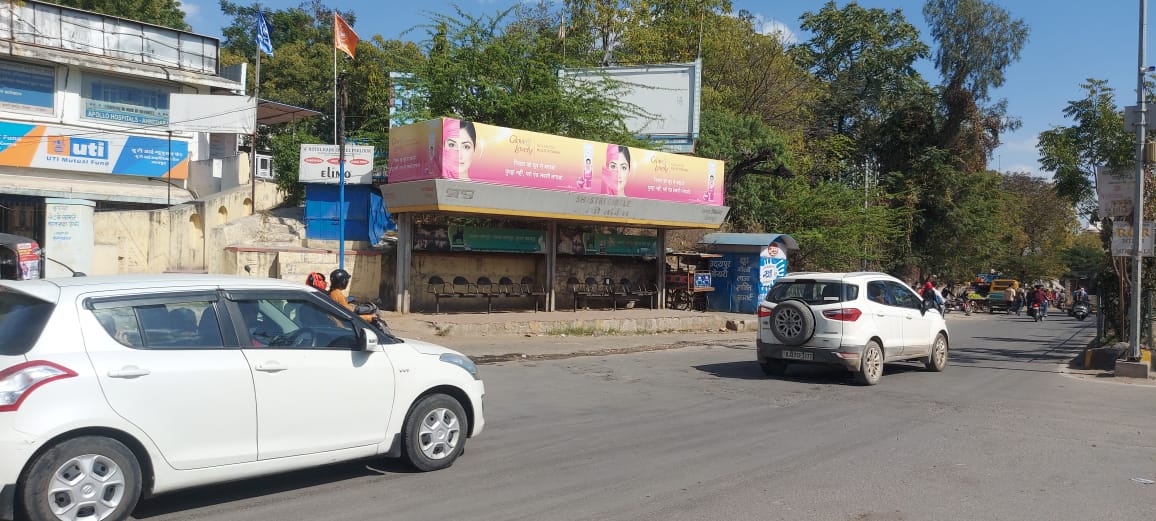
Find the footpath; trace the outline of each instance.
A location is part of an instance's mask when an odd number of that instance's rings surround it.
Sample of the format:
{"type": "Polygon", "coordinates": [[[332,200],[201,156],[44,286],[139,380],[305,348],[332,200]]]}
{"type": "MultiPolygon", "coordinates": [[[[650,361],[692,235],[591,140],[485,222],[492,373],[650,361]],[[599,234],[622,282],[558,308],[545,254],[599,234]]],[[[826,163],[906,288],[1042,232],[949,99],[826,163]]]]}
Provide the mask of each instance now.
{"type": "Polygon", "coordinates": [[[409,314],[383,313],[383,317],[394,333],[401,337],[432,342],[460,351],[480,364],[519,359],[550,359],[658,350],[707,345],[748,345],[753,348],[757,329],[757,317],[753,315],[672,310],[625,309],[621,310],[581,310],[575,311],[430,314],[409,314]]]}

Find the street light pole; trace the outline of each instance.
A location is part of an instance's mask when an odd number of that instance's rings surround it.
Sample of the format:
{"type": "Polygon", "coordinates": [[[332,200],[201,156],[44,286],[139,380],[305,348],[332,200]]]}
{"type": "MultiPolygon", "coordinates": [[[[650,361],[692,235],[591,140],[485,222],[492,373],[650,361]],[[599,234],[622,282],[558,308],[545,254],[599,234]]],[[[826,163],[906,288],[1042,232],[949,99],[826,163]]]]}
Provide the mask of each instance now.
{"type": "Polygon", "coordinates": [[[1137,94],[1138,117],[1136,124],[1137,141],[1136,150],[1136,174],[1134,200],[1133,253],[1133,273],[1131,301],[1131,327],[1129,360],[1140,360],[1141,314],[1141,291],[1143,254],[1142,250],[1144,223],[1143,215],[1144,207],[1144,155],[1146,115],[1145,75],[1147,71],[1146,46],[1146,22],[1147,0],[1140,0],[1137,94]]]}

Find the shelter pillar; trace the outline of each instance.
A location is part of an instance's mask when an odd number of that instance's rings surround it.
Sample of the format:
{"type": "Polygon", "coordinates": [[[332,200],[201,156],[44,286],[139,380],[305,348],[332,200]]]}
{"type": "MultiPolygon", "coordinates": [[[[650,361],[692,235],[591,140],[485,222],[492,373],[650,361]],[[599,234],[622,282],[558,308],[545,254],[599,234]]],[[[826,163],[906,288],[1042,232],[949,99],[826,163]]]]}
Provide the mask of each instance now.
{"type": "Polygon", "coordinates": [[[555,311],[555,287],[557,250],[558,242],[558,226],[557,221],[549,220],[547,228],[547,239],[546,243],[547,247],[546,262],[546,280],[544,285],[546,292],[545,297],[546,301],[545,305],[546,311],[555,311]]]}
{"type": "Polygon", "coordinates": [[[658,309],[665,309],[666,283],[666,258],[667,230],[663,228],[658,228],[656,238],[656,283],[657,291],[656,300],[658,309]]]}
{"type": "Polygon", "coordinates": [[[410,276],[412,265],[413,239],[413,213],[401,213],[396,215],[397,222],[396,265],[395,273],[396,281],[395,309],[400,313],[406,314],[410,312],[411,295],[410,290],[410,276]]]}

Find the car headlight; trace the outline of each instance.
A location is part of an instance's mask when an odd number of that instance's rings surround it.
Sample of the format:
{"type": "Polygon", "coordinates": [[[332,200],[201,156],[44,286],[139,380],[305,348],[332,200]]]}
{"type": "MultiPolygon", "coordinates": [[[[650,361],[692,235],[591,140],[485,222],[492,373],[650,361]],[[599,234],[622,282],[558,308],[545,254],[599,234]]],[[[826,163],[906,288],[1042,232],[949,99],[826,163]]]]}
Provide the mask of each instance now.
{"type": "Polygon", "coordinates": [[[478,372],[476,364],[472,360],[465,356],[455,353],[444,353],[439,356],[440,361],[455,365],[465,370],[473,376],[475,380],[478,379],[478,372]]]}

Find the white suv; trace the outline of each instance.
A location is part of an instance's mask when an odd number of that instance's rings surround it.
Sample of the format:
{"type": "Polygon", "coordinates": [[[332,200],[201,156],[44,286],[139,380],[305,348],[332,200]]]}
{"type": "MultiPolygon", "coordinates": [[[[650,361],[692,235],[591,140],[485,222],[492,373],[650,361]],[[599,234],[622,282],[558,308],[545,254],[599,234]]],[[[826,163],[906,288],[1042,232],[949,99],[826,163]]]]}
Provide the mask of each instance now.
{"type": "Polygon", "coordinates": [[[795,273],[777,280],[759,307],[759,331],[757,341],[757,361],[768,376],[782,374],[790,362],[840,365],[853,372],[860,383],[874,386],[882,376],[883,363],[904,360],[922,360],[930,371],[942,371],[946,367],[949,336],[943,316],[933,305],[928,305],[910,288],[898,279],[882,273],[795,273]]]}
{"type": "Polygon", "coordinates": [[[462,452],[467,438],[482,432],[484,386],[473,363],[465,356],[433,344],[401,340],[365,322],[323,294],[304,285],[269,279],[217,276],[157,275],[70,278],[0,283],[0,501],[0,520],[122,520],[128,517],[140,497],[195,486],[374,456],[401,457],[423,472],[449,467],[462,452]]]}

